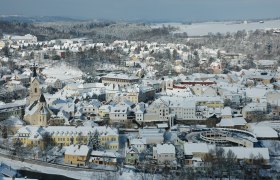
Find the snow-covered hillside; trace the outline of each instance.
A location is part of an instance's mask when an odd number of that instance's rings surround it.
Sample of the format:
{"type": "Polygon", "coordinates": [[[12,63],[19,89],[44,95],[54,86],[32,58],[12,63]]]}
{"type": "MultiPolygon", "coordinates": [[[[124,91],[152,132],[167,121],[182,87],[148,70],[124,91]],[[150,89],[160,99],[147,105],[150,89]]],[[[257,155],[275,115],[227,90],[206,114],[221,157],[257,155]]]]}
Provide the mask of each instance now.
{"type": "Polygon", "coordinates": [[[216,33],[221,32],[219,33],[235,32],[239,30],[245,30],[247,31],[259,29],[269,29],[280,28],[280,20],[271,20],[269,21],[264,21],[263,23],[257,22],[249,22],[245,21],[241,23],[242,22],[212,22],[194,23],[190,25],[186,24],[176,23],[162,23],[156,24],[151,27],[155,28],[170,25],[178,28],[179,29],[173,33],[180,33],[185,32],[190,36],[201,36],[206,35],[211,32],[212,33],[216,33]]]}

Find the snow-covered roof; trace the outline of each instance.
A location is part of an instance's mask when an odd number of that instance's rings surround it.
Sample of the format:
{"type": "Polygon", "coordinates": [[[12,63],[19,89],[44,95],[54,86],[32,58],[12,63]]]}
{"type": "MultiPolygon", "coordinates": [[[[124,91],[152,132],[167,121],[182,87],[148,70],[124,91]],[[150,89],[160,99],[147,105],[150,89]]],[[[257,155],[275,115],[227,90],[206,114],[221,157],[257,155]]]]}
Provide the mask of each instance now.
{"type": "Polygon", "coordinates": [[[185,143],[184,146],[184,154],[187,155],[193,155],[193,153],[209,153],[210,149],[214,149],[214,145],[209,145],[205,143],[185,143]]]}
{"type": "Polygon", "coordinates": [[[83,156],[87,156],[89,152],[90,148],[86,145],[72,145],[65,147],[66,151],[65,150],[65,155],[83,156]]]}
{"type": "Polygon", "coordinates": [[[278,138],[278,133],[272,128],[268,126],[256,125],[252,125],[251,123],[249,130],[254,133],[257,137],[258,138],[278,138]]]}
{"type": "Polygon", "coordinates": [[[268,148],[255,148],[239,147],[223,147],[224,151],[225,149],[225,155],[230,149],[237,157],[237,159],[251,159],[252,157],[252,155],[257,157],[257,156],[261,155],[265,160],[269,160],[269,153],[268,148]]]}
{"type": "Polygon", "coordinates": [[[15,108],[19,108],[25,106],[26,102],[25,101],[19,102],[21,101],[15,101],[17,102],[9,103],[1,105],[2,103],[0,105],[0,111],[6,109],[15,108]]]}
{"type": "Polygon", "coordinates": [[[247,97],[251,97],[251,98],[255,97],[259,98],[260,97],[264,97],[267,92],[269,91],[267,87],[266,88],[262,87],[255,87],[251,88],[247,88],[245,89],[246,95],[247,97]]]}
{"type": "Polygon", "coordinates": [[[105,157],[103,156],[107,157],[111,157],[115,158],[119,156],[117,152],[113,151],[92,151],[90,155],[91,156],[105,157]]]}
{"type": "Polygon", "coordinates": [[[157,144],[157,145],[156,147],[152,147],[157,151],[157,154],[175,154],[175,146],[172,144],[157,144]]]}
{"type": "Polygon", "coordinates": [[[130,142],[131,145],[143,145],[148,144],[146,142],[146,138],[140,138],[142,139],[137,138],[136,139],[132,139],[130,142]]]}
{"type": "Polygon", "coordinates": [[[221,119],[220,123],[217,124],[217,126],[224,127],[231,127],[240,125],[243,126],[247,123],[245,119],[242,117],[235,117],[233,118],[225,118],[221,119]]]}
{"type": "Polygon", "coordinates": [[[26,124],[25,123],[25,122],[17,117],[12,116],[10,117],[9,118],[5,120],[0,122],[1,125],[12,126],[18,126],[26,124]]]}
{"type": "Polygon", "coordinates": [[[55,134],[58,136],[64,136],[66,135],[71,136],[75,136],[79,135],[83,136],[87,136],[90,134],[94,134],[96,130],[101,135],[99,136],[118,135],[117,131],[118,130],[107,126],[97,126],[93,127],[85,126],[77,126],[79,127],[71,126],[55,126],[41,127],[41,128],[38,126],[26,126],[21,128],[20,128],[17,133],[24,133],[37,132],[41,132],[40,129],[45,130],[43,131],[51,135],[55,134]]]}
{"type": "Polygon", "coordinates": [[[128,107],[126,106],[117,105],[117,106],[111,108],[111,113],[121,113],[119,114],[123,113],[127,113],[128,111],[128,107]]]}

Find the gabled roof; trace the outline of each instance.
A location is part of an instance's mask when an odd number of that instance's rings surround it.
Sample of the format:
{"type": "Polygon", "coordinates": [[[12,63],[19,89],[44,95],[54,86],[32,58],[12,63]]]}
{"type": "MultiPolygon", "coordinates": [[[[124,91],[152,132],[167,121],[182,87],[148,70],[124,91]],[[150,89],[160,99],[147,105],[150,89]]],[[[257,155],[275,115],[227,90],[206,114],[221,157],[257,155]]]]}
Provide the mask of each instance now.
{"type": "Polygon", "coordinates": [[[238,126],[243,126],[247,123],[245,119],[242,117],[235,117],[233,118],[227,118],[221,119],[220,123],[217,124],[217,126],[224,127],[231,127],[236,126],[240,125],[238,126]]]}
{"type": "Polygon", "coordinates": [[[265,160],[269,160],[269,153],[268,148],[256,148],[240,147],[223,147],[224,151],[225,149],[225,155],[230,149],[237,157],[237,159],[248,159],[252,158],[252,154],[253,156],[257,156],[261,155],[265,160]]]}
{"type": "Polygon", "coordinates": [[[185,143],[184,146],[184,154],[187,155],[193,155],[193,153],[209,153],[210,149],[214,148],[214,146],[209,146],[208,144],[204,143],[185,143]]]}

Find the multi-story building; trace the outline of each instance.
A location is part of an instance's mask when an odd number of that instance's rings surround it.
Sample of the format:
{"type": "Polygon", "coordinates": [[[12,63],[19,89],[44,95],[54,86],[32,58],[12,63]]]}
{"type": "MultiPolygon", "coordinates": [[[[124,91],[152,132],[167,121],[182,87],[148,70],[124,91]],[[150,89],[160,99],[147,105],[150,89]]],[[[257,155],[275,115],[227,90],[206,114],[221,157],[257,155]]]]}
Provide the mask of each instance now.
{"type": "Polygon", "coordinates": [[[169,106],[168,102],[161,99],[156,99],[151,105],[146,108],[146,113],[144,115],[144,122],[169,122],[170,118],[169,110],[169,106]]]}
{"type": "Polygon", "coordinates": [[[98,109],[100,108],[101,104],[97,99],[93,99],[93,100],[89,102],[82,105],[82,111],[84,115],[88,116],[93,114],[96,115],[98,114],[98,109]]]}
{"type": "Polygon", "coordinates": [[[72,144],[88,144],[89,140],[91,140],[96,132],[98,132],[98,138],[101,146],[103,146],[107,149],[118,150],[119,147],[118,142],[119,137],[116,129],[105,126],[98,126],[94,127],[80,126],[77,127],[73,126],[50,126],[46,127],[38,126],[26,126],[19,129],[15,135],[15,139],[17,139],[23,144],[29,146],[39,146],[43,148],[47,145],[53,145],[68,146],[72,144]]]}
{"type": "Polygon", "coordinates": [[[111,108],[111,110],[109,116],[111,122],[114,123],[126,123],[128,119],[129,111],[128,107],[126,106],[117,105],[117,106],[111,108]]]}

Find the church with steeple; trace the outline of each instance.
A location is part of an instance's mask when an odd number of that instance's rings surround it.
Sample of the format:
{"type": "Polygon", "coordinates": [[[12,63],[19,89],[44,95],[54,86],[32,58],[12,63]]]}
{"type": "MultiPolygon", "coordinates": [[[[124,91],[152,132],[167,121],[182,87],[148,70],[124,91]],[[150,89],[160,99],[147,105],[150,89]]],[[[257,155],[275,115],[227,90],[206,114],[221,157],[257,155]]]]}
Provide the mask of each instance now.
{"type": "Polygon", "coordinates": [[[52,115],[53,115],[52,111],[48,108],[45,97],[44,96],[42,92],[41,92],[39,80],[37,76],[35,64],[33,70],[33,75],[31,79],[30,86],[30,91],[29,95],[30,95],[29,100],[29,104],[26,108],[25,111],[24,121],[25,120],[27,124],[36,125],[45,126],[49,125],[49,121],[52,115]]]}

